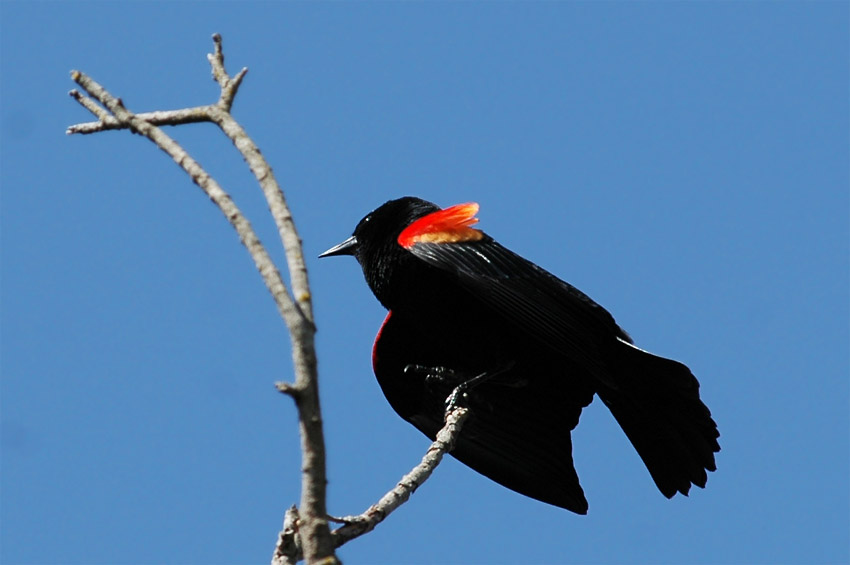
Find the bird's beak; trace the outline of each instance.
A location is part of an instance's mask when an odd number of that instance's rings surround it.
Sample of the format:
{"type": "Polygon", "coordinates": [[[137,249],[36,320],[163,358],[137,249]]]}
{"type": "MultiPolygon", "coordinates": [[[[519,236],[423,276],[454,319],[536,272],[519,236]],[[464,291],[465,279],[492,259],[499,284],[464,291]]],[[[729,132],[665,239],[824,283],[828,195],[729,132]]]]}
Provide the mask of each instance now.
{"type": "Polygon", "coordinates": [[[346,240],[322,253],[318,257],[320,258],[341,255],[354,255],[358,245],[358,242],[356,236],[351,236],[346,240]]]}

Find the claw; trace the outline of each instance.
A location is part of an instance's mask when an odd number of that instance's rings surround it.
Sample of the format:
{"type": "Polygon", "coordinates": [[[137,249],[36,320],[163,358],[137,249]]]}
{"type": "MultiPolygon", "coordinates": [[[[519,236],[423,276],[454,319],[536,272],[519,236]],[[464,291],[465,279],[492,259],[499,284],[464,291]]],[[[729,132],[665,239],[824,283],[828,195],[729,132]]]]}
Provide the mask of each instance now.
{"type": "Polygon", "coordinates": [[[447,398],[445,402],[446,408],[446,413],[459,406],[460,400],[468,400],[469,397],[467,393],[477,386],[485,382],[503,371],[493,372],[494,373],[485,372],[461,383],[454,388],[452,392],[447,398]]]}
{"type": "Polygon", "coordinates": [[[439,385],[451,385],[458,382],[444,402],[446,415],[454,409],[461,406],[466,407],[464,403],[470,399],[469,394],[473,389],[495,377],[504,373],[514,366],[512,362],[494,371],[486,371],[468,379],[461,373],[449,368],[440,366],[433,367],[417,364],[409,364],[404,367],[404,373],[408,375],[418,375],[423,377],[427,386],[435,388],[439,385]]]}

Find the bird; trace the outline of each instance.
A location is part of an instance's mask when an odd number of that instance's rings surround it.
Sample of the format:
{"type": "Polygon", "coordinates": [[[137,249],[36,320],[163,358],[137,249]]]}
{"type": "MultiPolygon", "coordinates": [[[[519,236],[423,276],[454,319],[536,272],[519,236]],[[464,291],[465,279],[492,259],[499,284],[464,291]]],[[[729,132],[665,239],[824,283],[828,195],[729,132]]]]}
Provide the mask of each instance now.
{"type": "Polygon", "coordinates": [[[388,311],[372,347],[372,369],[387,400],[396,413],[433,440],[443,425],[448,404],[461,403],[471,412],[450,455],[472,469],[515,492],[578,514],[587,514],[588,504],[573,462],[571,434],[583,409],[598,395],[624,431],[663,496],[687,495],[692,485],[705,488],[708,471],[716,471],[715,454],[720,451],[718,427],[699,395],[699,383],[686,365],[639,349],[610,313],[577,288],[503,246],[476,226],[479,206],[473,202],[443,208],[419,198],[408,196],[388,201],[361,219],[348,239],[322,253],[319,257],[354,255],[374,296],[388,311]]]}

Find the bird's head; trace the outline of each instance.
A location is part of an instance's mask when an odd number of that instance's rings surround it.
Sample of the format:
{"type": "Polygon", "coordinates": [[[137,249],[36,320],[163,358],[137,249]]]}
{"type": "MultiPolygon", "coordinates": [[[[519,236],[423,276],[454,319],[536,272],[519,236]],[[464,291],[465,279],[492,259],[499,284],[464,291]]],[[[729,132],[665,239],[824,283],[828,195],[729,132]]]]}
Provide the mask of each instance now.
{"type": "Polygon", "coordinates": [[[370,289],[384,306],[389,308],[388,288],[394,276],[407,259],[408,254],[398,242],[399,235],[410,225],[418,219],[440,210],[435,204],[415,197],[408,196],[388,201],[362,218],[355,228],[352,236],[321,254],[320,258],[332,256],[351,255],[358,260],[370,289]]]}

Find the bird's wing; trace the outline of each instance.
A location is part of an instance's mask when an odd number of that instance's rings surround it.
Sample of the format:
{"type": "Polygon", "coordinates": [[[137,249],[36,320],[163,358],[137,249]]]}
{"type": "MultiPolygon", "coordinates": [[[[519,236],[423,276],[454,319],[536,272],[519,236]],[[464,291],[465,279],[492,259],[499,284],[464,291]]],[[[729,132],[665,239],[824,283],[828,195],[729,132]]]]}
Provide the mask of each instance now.
{"type": "MultiPolygon", "coordinates": [[[[581,411],[593,399],[593,391],[580,379],[562,379],[563,371],[553,370],[548,360],[534,356],[521,359],[489,380],[474,387],[462,401],[473,412],[451,454],[472,469],[517,492],[582,514],[587,511],[587,504],[573,464],[570,432],[578,422],[581,411]]],[[[465,343],[461,340],[432,341],[428,338],[435,333],[427,320],[401,310],[388,316],[379,334],[373,353],[374,371],[384,394],[396,412],[433,440],[444,423],[445,401],[465,375],[459,374],[444,379],[434,378],[430,380],[421,372],[406,370],[410,363],[426,359],[441,363],[444,359],[456,357],[458,350],[477,349],[483,367],[492,363],[493,348],[465,343]]]]}
{"type": "Polygon", "coordinates": [[[408,251],[429,265],[452,274],[473,298],[485,303],[492,311],[497,312],[526,335],[578,363],[586,369],[598,374],[597,369],[606,370],[599,366],[604,353],[601,349],[609,346],[615,336],[632,343],[627,334],[619,328],[610,313],[576,288],[504,247],[479,231],[484,236],[477,240],[432,243],[418,242],[405,246],[408,251]]]}
{"type": "MultiPolygon", "coordinates": [[[[541,501],[581,514],[587,514],[588,505],[573,464],[571,436],[553,424],[552,414],[565,411],[566,406],[560,404],[547,414],[536,405],[528,406],[526,402],[503,402],[498,405],[498,413],[473,410],[473,415],[464,426],[451,455],[470,467],[508,488],[541,501]]],[[[443,419],[417,413],[409,421],[432,439],[443,424],[443,419]]]]}

